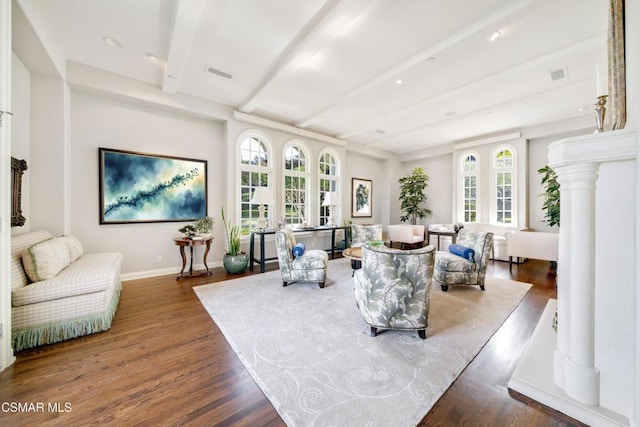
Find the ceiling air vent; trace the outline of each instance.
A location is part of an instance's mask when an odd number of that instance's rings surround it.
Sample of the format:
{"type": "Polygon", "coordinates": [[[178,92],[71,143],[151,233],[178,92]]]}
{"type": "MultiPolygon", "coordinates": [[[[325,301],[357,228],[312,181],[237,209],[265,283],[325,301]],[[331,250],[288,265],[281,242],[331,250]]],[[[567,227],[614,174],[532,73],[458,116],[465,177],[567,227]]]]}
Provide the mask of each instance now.
{"type": "Polygon", "coordinates": [[[567,77],[568,75],[568,71],[566,67],[565,67],[550,71],[549,73],[552,81],[555,81],[563,79],[567,77]]]}
{"type": "Polygon", "coordinates": [[[205,71],[212,74],[228,79],[232,79],[232,75],[230,74],[210,66],[206,65],[205,67],[205,71]]]}

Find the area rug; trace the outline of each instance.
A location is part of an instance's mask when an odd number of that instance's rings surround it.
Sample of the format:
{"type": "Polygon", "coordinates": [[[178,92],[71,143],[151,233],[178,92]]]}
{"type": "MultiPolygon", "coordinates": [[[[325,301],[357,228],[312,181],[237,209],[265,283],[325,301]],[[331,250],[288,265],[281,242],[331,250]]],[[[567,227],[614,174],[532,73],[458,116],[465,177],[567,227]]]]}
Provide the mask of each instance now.
{"type": "Polygon", "coordinates": [[[487,278],[485,292],[471,286],[451,286],[446,294],[437,285],[432,289],[427,340],[421,340],[414,331],[384,331],[376,337],[372,337],[355,304],[350,264],[346,258],[329,262],[328,278],[324,290],[311,283],[292,284],[283,288],[279,270],[220,283],[194,287],[195,292],[240,359],[288,426],[414,426],[420,421],[476,355],[519,303],[531,285],[503,279],[487,278]]]}

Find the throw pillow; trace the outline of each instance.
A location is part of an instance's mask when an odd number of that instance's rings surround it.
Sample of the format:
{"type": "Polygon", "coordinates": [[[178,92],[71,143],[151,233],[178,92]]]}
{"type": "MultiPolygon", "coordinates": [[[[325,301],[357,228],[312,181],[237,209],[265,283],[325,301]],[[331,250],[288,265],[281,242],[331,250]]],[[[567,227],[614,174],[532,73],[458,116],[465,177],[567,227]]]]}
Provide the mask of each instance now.
{"type": "Polygon", "coordinates": [[[80,241],[75,237],[70,235],[66,235],[61,237],[65,243],[68,249],[70,257],[70,262],[74,262],[83,255],[83,247],[80,241]]]}
{"type": "Polygon", "coordinates": [[[466,259],[471,262],[476,262],[474,261],[475,251],[471,248],[465,247],[457,244],[453,244],[449,246],[449,251],[453,254],[461,257],[466,259]]]}
{"type": "Polygon", "coordinates": [[[49,279],[55,277],[59,272],[70,264],[70,258],[69,251],[66,244],[62,238],[53,238],[32,246],[25,250],[22,254],[22,259],[25,272],[32,282],[37,282],[49,279]]]}
{"type": "Polygon", "coordinates": [[[292,248],[292,252],[293,256],[297,257],[302,256],[305,250],[305,246],[304,243],[298,243],[292,248]]]}

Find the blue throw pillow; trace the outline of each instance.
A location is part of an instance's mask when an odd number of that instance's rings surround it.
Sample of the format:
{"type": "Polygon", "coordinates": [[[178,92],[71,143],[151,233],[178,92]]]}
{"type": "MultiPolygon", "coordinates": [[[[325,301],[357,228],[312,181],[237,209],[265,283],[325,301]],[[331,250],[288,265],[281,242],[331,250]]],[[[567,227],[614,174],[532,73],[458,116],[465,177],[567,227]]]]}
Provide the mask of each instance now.
{"type": "Polygon", "coordinates": [[[471,262],[475,262],[474,259],[475,251],[471,248],[465,247],[457,244],[453,244],[449,246],[449,251],[453,254],[464,258],[471,262]]]}
{"type": "Polygon", "coordinates": [[[305,246],[304,243],[298,243],[292,248],[292,252],[293,256],[297,257],[302,256],[305,250],[305,246]]]}

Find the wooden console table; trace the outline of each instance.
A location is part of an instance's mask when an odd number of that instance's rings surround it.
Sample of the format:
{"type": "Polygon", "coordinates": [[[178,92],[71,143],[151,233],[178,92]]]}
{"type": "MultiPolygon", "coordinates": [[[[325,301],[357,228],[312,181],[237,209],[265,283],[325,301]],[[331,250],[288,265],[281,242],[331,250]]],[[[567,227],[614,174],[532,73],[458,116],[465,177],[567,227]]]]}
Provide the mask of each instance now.
{"type": "MultiPolygon", "coordinates": [[[[266,261],[274,260],[278,257],[265,258],[265,235],[274,235],[279,230],[275,229],[270,229],[266,230],[253,230],[250,236],[250,261],[249,268],[253,269],[254,262],[260,263],[260,272],[264,274],[266,261]],[[255,236],[258,235],[260,239],[259,258],[255,258],[255,236]]],[[[345,235],[346,245],[348,248],[350,244],[348,234],[349,226],[338,226],[332,227],[326,226],[321,226],[317,227],[299,228],[291,230],[295,233],[304,232],[331,231],[331,248],[325,250],[330,253],[332,258],[334,257],[335,247],[335,235],[337,230],[345,230],[345,235]]]]}
{"type": "Polygon", "coordinates": [[[178,237],[173,239],[176,245],[179,246],[182,259],[182,268],[176,279],[177,280],[183,278],[194,277],[204,275],[212,275],[207,265],[207,255],[209,254],[212,237],[195,239],[190,239],[182,237],[178,237]],[[203,258],[204,265],[206,270],[199,273],[193,273],[193,258],[194,246],[206,245],[206,247],[203,258]],[[190,265],[188,274],[184,273],[186,265],[186,260],[185,247],[190,247],[190,265]]]}

